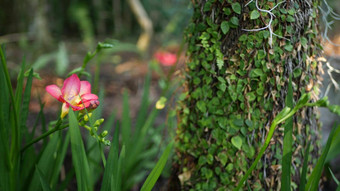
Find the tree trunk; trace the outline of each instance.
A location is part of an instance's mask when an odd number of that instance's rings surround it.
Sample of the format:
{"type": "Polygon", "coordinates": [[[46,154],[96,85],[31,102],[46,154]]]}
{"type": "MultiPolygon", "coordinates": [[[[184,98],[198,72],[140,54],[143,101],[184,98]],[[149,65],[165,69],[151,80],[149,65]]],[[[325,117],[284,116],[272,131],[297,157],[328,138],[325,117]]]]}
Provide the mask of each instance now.
{"type": "MultiPolygon", "coordinates": [[[[313,100],[317,100],[319,79],[318,74],[321,64],[316,60],[321,50],[318,33],[318,12],[319,0],[297,0],[293,1],[265,0],[260,1],[254,0],[227,1],[219,0],[193,0],[194,12],[191,24],[187,28],[186,34],[188,46],[187,55],[188,55],[185,87],[187,95],[185,99],[181,101],[179,112],[180,119],[177,134],[177,143],[175,161],[175,177],[178,177],[182,190],[230,190],[235,187],[252,163],[264,142],[272,120],[285,105],[285,99],[287,92],[289,75],[292,75],[293,93],[295,102],[305,92],[312,92],[313,100]]],[[[309,153],[313,161],[318,155],[319,127],[315,108],[302,109],[294,118],[291,179],[293,191],[298,188],[303,160],[303,153],[308,141],[313,145],[309,153]]],[[[281,168],[283,152],[283,140],[284,130],[283,126],[277,126],[273,138],[263,157],[247,181],[243,189],[260,190],[281,190],[281,168]]],[[[312,168],[314,163],[309,162],[308,174],[312,168]]]]}

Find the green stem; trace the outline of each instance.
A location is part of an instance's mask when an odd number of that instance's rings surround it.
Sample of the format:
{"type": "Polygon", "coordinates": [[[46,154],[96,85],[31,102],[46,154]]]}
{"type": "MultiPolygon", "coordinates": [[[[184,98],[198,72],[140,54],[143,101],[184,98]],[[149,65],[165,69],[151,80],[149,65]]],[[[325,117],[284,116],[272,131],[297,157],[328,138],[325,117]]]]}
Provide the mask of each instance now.
{"type": "Polygon", "coordinates": [[[101,142],[98,142],[99,147],[101,154],[102,161],[105,169],[106,166],[106,160],[105,155],[103,151],[101,142]]]}
{"type": "Polygon", "coordinates": [[[281,118],[275,118],[272,123],[269,130],[268,134],[265,140],[265,142],[255,160],[240,181],[235,189],[232,190],[234,191],[238,191],[246,180],[250,174],[256,166],[259,161],[262,157],[269,144],[275,130],[275,128],[276,126],[284,121],[295,114],[298,110],[304,106],[305,105],[296,107],[297,106],[287,114],[281,118]]]}
{"type": "Polygon", "coordinates": [[[59,119],[55,127],[55,128],[52,129],[46,132],[35,139],[33,140],[24,147],[21,149],[21,153],[22,153],[28,148],[32,145],[48,136],[53,133],[60,130],[64,129],[68,127],[68,125],[61,126],[62,122],[61,124],[62,120],[60,119],[59,119]]]}

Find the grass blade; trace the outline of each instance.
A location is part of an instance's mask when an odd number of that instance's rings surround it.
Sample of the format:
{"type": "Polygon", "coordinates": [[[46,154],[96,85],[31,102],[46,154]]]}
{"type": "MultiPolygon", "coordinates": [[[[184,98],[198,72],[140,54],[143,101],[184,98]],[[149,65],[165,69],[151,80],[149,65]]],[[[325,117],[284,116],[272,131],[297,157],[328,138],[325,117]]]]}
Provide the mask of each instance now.
{"type": "MultiPolygon", "coordinates": [[[[291,171],[292,151],[293,139],[292,135],[293,131],[293,116],[286,120],[284,129],[283,148],[282,167],[281,186],[281,190],[286,191],[286,190],[290,190],[291,186],[291,171]]],[[[288,91],[285,103],[287,107],[293,108],[293,94],[292,81],[292,77],[290,74],[289,78],[288,91]]]]}
{"type": "Polygon", "coordinates": [[[149,93],[151,77],[151,72],[148,72],[147,76],[146,76],[143,89],[143,93],[141,101],[141,105],[139,109],[138,114],[136,125],[136,132],[135,136],[138,136],[140,130],[145,122],[145,121],[147,117],[148,112],[147,112],[149,104],[149,93]]]}
{"type": "Polygon", "coordinates": [[[21,106],[20,120],[21,132],[23,132],[26,138],[27,136],[28,140],[29,138],[28,128],[26,128],[26,123],[28,115],[29,110],[29,106],[31,95],[31,90],[33,78],[33,69],[31,69],[28,76],[25,88],[23,99],[22,108],[21,106]]]}
{"type": "Polygon", "coordinates": [[[312,190],[312,191],[317,190],[319,182],[323,169],[325,161],[331,145],[335,133],[334,133],[338,127],[335,126],[337,125],[334,125],[331,131],[326,144],[325,148],[324,148],[322,153],[318,160],[316,165],[314,168],[312,173],[307,182],[305,190],[307,191],[312,190]]]}
{"type": "Polygon", "coordinates": [[[117,126],[116,129],[114,133],[113,138],[112,144],[109,153],[107,163],[105,167],[102,183],[101,191],[105,191],[110,190],[111,186],[111,182],[113,184],[115,183],[111,181],[111,177],[112,177],[113,181],[117,181],[117,179],[115,171],[119,170],[118,169],[118,162],[119,142],[119,129],[117,126]]]}
{"type": "MultiPolygon", "coordinates": [[[[10,165],[9,146],[9,141],[8,137],[9,135],[8,131],[6,127],[9,127],[9,113],[10,107],[9,103],[10,103],[9,93],[7,89],[6,88],[2,88],[0,92],[0,154],[1,158],[0,163],[0,172],[1,176],[0,181],[0,187],[4,190],[10,190],[9,177],[10,169],[11,163],[10,165]]],[[[0,87],[6,87],[5,79],[5,74],[2,67],[0,67],[0,87]]]]}
{"type": "Polygon", "coordinates": [[[92,181],[90,178],[88,160],[87,162],[87,157],[85,151],[84,146],[80,132],[77,119],[74,113],[70,107],[69,114],[69,122],[70,130],[69,128],[71,139],[71,144],[72,158],[73,164],[75,168],[77,182],[78,188],[79,191],[84,191],[93,190],[92,187],[92,181]]]}
{"type": "Polygon", "coordinates": [[[164,167],[167,161],[173,146],[173,142],[170,142],[154,168],[149,175],[143,185],[141,189],[141,191],[151,191],[156,182],[161,174],[164,167]]]}
{"type": "Polygon", "coordinates": [[[18,73],[17,84],[15,94],[15,106],[17,111],[20,111],[20,109],[22,98],[23,84],[24,80],[25,66],[25,60],[23,60],[19,74],[18,73]]]}
{"type": "Polygon", "coordinates": [[[328,168],[331,175],[333,179],[338,186],[340,186],[340,182],[339,181],[334,174],[330,168],[328,168]]]}
{"type": "Polygon", "coordinates": [[[55,159],[55,164],[53,165],[53,169],[51,177],[51,184],[52,188],[55,188],[56,185],[59,177],[60,171],[62,167],[67,151],[70,141],[70,135],[69,131],[68,131],[65,137],[65,140],[59,139],[59,146],[58,150],[59,150],[55,159]]]}
{"type": "Polygon", "coordinates": [[[20,142],[20,131],[18,121],[18,113],[15,106],[15,100],[13,91],[13,87],[11,83],[10,76],[8,70],[4,52],[3,51],[2,47],[0,47],[0,60],[2,67],[2,72],[3,72],[6,84],[3,89],[7,86],[7,89],[9,93],[9,97],[12,104],[13,111],[9,113],[11,114],[9,118],[11,122],[11,136],[10,159],[11,163],[10,177],[9,179],[11,190],[16,190],[18,186],[18,182],[16,182],[16,180],[18,176],[17,171],[18,173],[19,164],[20,142]]]}
{"type": "Polygon", "coordinates": [[[46,177],[42,171],[40,170],[38,166],[36,166],[36,170],[38,174],[41,184],[41,185],[43,189],[43,191],[51,191],[51,189],[48,183],[48,182],[45,177],[46,177]]]}
{"type": "MultiPolygon", "coordinates": [[[[45,149],[43,151],[39,159],[39,161],[37,165],[41,171],[42,171],[46,178],[45,178],[48,182],[50,179],[52,169],[51,166],[54,166],[54,160],[55,162],[54,154],[56,153],[58,146],[58,142],[61,136],[60,137],[60,132],[53,134],[45,149]]],[[[38,172],[36,171],[35,171],[32,178],[29,188],[30,191],[35,191],[40,189],[41,188],[41,184],[39,178],[38,172]]],[[[30,155],[27,155],[27,157],[25,157],[25,161],[30,160],[30,155]]],[[[29,174],[27,178],[30,178],[29,174]]],[[[34,165],[33,168],[34,170],[34,165]]]]}
{"type": "Polygon", "coordinates": [[[310,142],[308,142],[304,155],[304,160],[301,174],[300,179],[300,184],[299,189],[300,191],[304,191],[305,190],[307,174],[308,162],[310,146],[310,142]]]}
{"type": "Polygon", "coordinates": [[[112,178],[112,181],[115,183],[111,185],[111,191],[120,191],[122,187],[122,178],[123,174],[122,173],[122,169],[124,168],[125,158],[126,148],[125,150],[125,145],[123,145],[119,156],[118,163],[118,170],[116,172],[116,176],[114,176],[112,178]],[[113,179],[115,177],[116,177],[116,180],[113,179]]]}
{"type": "MultiPolygon", "coordinates": [[[[335,138],[332,142],[329,153],[328,154],[326,159],[326,163],[338,156],[339,156],[340,152],[340,138],[336,139],[335,138]]],[[[340,128],[337,128],[336,132],[335,130],[335,134],[334,137],[340,137],[340,128]]]]}
{"type": "Polygon", "coordinates": [[[129,101],[129,97],[127,91],[124,91],[123,96],[123,103],[122,120],[122,124],[121,128],[122,133],[123,143],[126,147],[127,153],[129,153],[128,151],[130,146],[131,136],[131,121],[130,114],[129,101]]]}

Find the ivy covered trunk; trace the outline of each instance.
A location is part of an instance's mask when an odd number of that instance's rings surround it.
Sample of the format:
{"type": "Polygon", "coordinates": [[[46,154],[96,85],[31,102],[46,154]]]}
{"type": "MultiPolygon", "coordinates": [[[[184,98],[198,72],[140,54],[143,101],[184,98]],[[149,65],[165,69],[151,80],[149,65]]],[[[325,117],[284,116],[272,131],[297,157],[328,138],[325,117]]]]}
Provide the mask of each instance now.
{"type": "MultiPolygon", "coordinates": [[[[187,27],[186,34],[188,47],[187,54],[188,58],[187,63],[185,91],[187,96],[182,96],[179,112],[179,126],[177,130],[177,135],[175,163],[175,173],[180,183],[181,190],[230,190],[235,187],[252,163],[264,142],[272,120],[284,108],[290,74],[292,76],[293,96],[296,102],[304,92],[312,92],[312,100],[316,101],[318,94],[318,85],[320,81],[318,75],[321,63],[317,61],[322,48],[318,36],[318,12],[319,0],[238,0],[192,0],[194,13],[191,24],[187,27]]],[[[293,152],[283,155],[283,149],[284,125],[280,125],[276,129],[270,144],[261,160],[246,182],[243,189],[248,190],[281,190],[282,157],[292,155],[292,165],[290,171],[293,191],[298,189],[305,149],[308,142],[312,145],[309,152],[311,158],[308,171],[312,169],[318,154],[319,127],[315,108],[304,108],[295,115],[293,121],[293,152]]]]}

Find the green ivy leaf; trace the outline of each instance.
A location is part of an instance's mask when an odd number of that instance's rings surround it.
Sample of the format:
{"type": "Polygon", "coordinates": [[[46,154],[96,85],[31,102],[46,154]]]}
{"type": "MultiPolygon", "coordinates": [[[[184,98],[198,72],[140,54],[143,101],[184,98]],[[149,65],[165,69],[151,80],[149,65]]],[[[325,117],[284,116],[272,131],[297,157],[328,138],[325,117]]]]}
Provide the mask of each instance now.
{"type": "Polygon", "coordinates": [[[290,44],[288,44],[284,46],[285,50],[289,51],[290,53],[293,49],[293,46],[290,44]]]}
{"type": "Polygon", "coordinates": [[[204,101],[198,101],[196,105],[199,110],[204,113],[206,112],[206,105],[204,101]]]}
{"type": "Polygon", "coordinates": [[[288,15],[286,19],[287,22],[295,22],[295,18],[293,16],[289,15],[288,15]]]}
{"type": "Polygon", "coordinates": [[[301,45],[305,47],[307,46],[308,40],[304,37],[303,37],[299,40],[301,41],[301,45]]]}
{"type": "Polygon", "coordinates": [[[254,68],[251,72],[250,76],[253,77],[259,77],[263,76],[263,71],[261,69],[257,68],[255,70],[254,68]]]}
{"type": "Polygon", "coordinates": [[[224,14],[228,16],[231,14],[231,9],[229,8],[223,8],[224,14]]]}
{"type": "Polygon", "coordinates": [[[251,20],[255,20],[255,19],[259,18],[260,14],[258,11],[259,10],[254,10],[252,11],[250,16],[251,20]]]}
{"type": "Polygon", "coordinates": [[[265,59],[266,54],[267,53],[263,50],[259,50],[257,55],[259,60],[263,59],[264,57],[265,59]]]}
{"type": "Polygon", "coordinates": [[[228,158],[226,154],[227,153],[221,152],[218,154],[218,157],[223,166],[225,166],[228,160],[228,158]]]}
{"type": "Polygon", "coordinates": [[[233,3],[232,6],[233,11],[238,14],[241,14],[241,5],[237,2],[235,3],[233,3]]]}
{"type": "Polygon", "coordinates": [[[223,34],[227,34],[229,31],[230,27],[228,22],[227,21],[223,21],[221,24],[221,26],[220,26],[223,33],[223,34]]]}
{"type": "Polygon", "coordinates": [[[249,102],[251,102],[255,100],[256,98],[255,94],[253,93],[255,92],[249,92],[248,94],[247,92],[247,97],[249,102]]]}
{"type": "Polygon", "coordinates": [[[230,20],[230,22],[235,26],[231,26],[235,28],[239,25],[239,19],[237,17],[233,16],[230,20]]]}
{"type": "Polygon", "coordinates": [[[240,136],[234,136],[236,137],[232,137],[231,141],[233,145],[234,146],[240,150],[242,145],[242,140],[240,136]]]}
{"type": "Polygon", "coordinates": [[[244,34],[239,37],[239,41],[243,42],[247,40],[247,36],[248,35],[244,34]]]}

